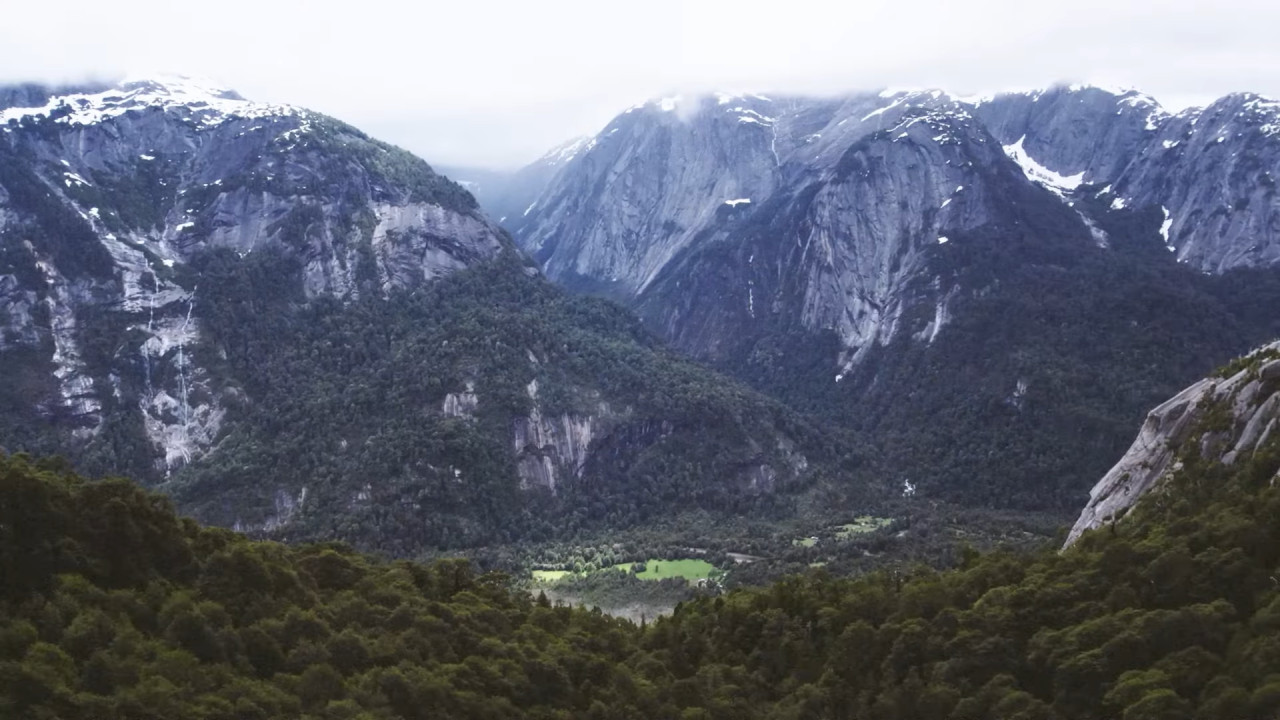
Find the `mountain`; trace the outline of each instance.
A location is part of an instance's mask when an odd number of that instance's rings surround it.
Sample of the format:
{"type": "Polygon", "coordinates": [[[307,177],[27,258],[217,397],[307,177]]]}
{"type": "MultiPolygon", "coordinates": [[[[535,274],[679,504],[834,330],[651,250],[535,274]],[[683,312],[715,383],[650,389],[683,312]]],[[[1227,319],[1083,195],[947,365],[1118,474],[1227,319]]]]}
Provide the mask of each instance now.
{"type": "Polygon", "coordinates": [[[1224,394],[1202,405],[1196,431],[1173,439],[1178,464],[1117,523],[1082,534],[1071,547],[1031,554],[966,552],[946,571],[899,567],[853,579],[833,579],[820,569],[761,588],[715,593],[682,604],[672,616],[637,626],[592,610],[566,607],[508,586],[506,575],[476,575],[462,560],[424,564],[363,557],[336,543],[293,546],[255,541],[179,518],[165,501],[120,478],[88,483],[52,463],[0,455],[0,714],[13,717],[598,718],[882,718],[886,720],[1013,718],[1032,720],[1269,718],[1280,712],[1280,485],[1280,434],[1249,441],[1258,421],[1276,425],[1275,348],[1236,363],[1219,373],[1224,394]],[[1252,447],[1231,457],[1222,448],[1252,447]]]}
{"type": "Polygon", "coordinates": [[[1068,87],[1039,92],[1009,94],[976,104],[974,112],[1003,144],[1016,146],[1058,174],[1101,188],[1114,207],[1160,207],[1164,218],[1159,231],[1178,260],[1205,271],[1219,273],[1235,268],[1280,265],[1280,206],[1275,185],[1280,176],[1280,103],[1248,92],[1228,95],[1207,106],[1170,114],[1149,97],[1132,90],[1107,90],[1090,87],[1068,87]]]}
{"type": "Polygon", "coordinates": [[[290,276],[288,258],[262,253],[247,263],[227,254],[212,258],[201,270],[212,287],[208,323],[213,361],[247,398],[212,452],[162,484],[184,510],[206,521],[287,540],[343,539],[362,547],[405,556],[430,549],[554,539],[624,528],[697,510],[718,516],[792,516],[804,498],[830,492],[855,506],[883,497],[885,488],[867,482],[850,444],[780,404],[669,352],[626,311],[608,302],[568,296],[513,253],[453,274],[412,291],[350,302],[322,299],[306,304],[280,280],[290,276]]]}
{"type": "Polygon", "coordinates": [[[3,351],[53,366],[36,370],[7,391],[35,395],[21,403],[92,443],[120,432],[124,426],[162,450],[163,467],[171,470],[202,454],[216,439],[231,399],[190,356],[190,346],[201,337],[199,276],[190,271],[193,260],[214,250],[246,256],[273,247],[286,247],[300,261],[305,295],[352,297],[416,284],[495,255],[510,243],[478,210],[473,198],[409,154],[375,141],[337,121],[297,108],[247,102],[233,92],[183,79],[129,81],[117,87],[49,96],[31,89],[25,99],[41,104],[0,109],[0,231],[3,235],[3,351]],[[141,387],[125,388],[122,373],[141,376],[141,387]]]}
{"type": "Polygon", "coordinates": [[[889,91],[830,98],[719,95],[655,100],[618,115],[547,187],[513,235],[554,280],[573,290],[628,302],[668,342],[802,408],[862,432],[885,451],[887,465],[925,490],[969,501],[1068,510],[1123,449],[1127,431],[1147,408],[1223,361],[1280,334],[1268,305],[1279,297],[1274,250],[1280,207],[1271,178],[1280,170],[1277,105],[1250,95],[1230,96],[1207,108],[1171,115],[1143,95],[1086,86],[965,100],[937,91],[889,91]]]}
{"type": "Polygon", "coordinates": [[[66,454],[91,474],[125,473],[163,487],[201,519],[283,537],[335,537],[402,553],[636,520],[679,503],[727,509],[770,503],[775,491],[810,487],[848,456],[848,449],[781,406],[669,354],[616,307],[568,298],[521,261],[507,234],[482,214],[472,196],[419,159],[338,121],[303,109],[248,101],[229,90],[185,78],[128,81],[118,86],[51,90],[28,85],[0,93],[0,309],[0,444],[11,450],[66,454]]]}
{"type": "MultiPolygon", "coordinates": [[[[1169,213],[1157,226],[1180,260],[1209,271],[1274,264],[1279,254],[1275,177],[1280,141],[1280,103],[1247,93],[1228,96],[1208,106],[1170,115],[1146,95],[1084,85],[974,99],[955,98],[940,91],[890,91],[831,99],[725,95],[664,99],[637,106],[620,115],[569,161],[570,168],[545,188],[528,220],[513,229],[521,245],[538,254],[552,278],[568,283],[619,283],[617,290],[632,297],[645,291],[665,266],[690,247],[713,244],[734,218],[777,211],[769,207],[808,188],[845,186],[859,152],[878,159],[907,206],[882,209],[859,224],[840,228],[895,258],[894,236],[920,236],[969,229],[985,224],[1001,199],[987,194],[983,173],[1012,159],[1023,179],[1062,195],[1087,185],[1114,207],[1164,207],[1169,213]],[[901,166],[918,169],[920,176],[900,175],[901,166]]],[[[849,187],[868,208],[887,198],[868,194],[872,188],[849,187]]],[[[848,342],[865,338],[866,328],[855,324],[842,332],[848,342]]],[[[826,215],[809,218],[823,228],[826,215]]]]}

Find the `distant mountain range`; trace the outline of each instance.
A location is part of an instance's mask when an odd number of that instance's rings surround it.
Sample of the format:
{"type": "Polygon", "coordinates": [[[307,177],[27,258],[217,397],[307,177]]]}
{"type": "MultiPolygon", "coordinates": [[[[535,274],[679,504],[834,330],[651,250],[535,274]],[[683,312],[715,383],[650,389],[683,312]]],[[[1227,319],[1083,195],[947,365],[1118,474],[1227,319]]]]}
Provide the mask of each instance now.
{"type": "Polygon", "coordinates": [[[689,354],[714,363],[803,408],[868,433],[887,449],[893,471],[920,476],[924,487],[988,501],[1073,506],[1084,486],[1123,449],[1122,434],[1148,406],[1228,358],[1280,333],[1275,312],[1275,268],[1280,262],[1280,103],[1250,94],[1229,95],[1204,108],[1168,113],[1146,94],[1087,86],[1062,86],[982,98],[958,98],[941,91],[890,91],[824,98],[721,94],[660,99],[630,108],[595,137],[520,170],[519,178],[549,178],[538,194],[514,180],[526,209],[516,215],[510,203],[488,206],[551,278],[571,289],[618,299],[636,309],[651,328],[689,354]]]}
{"type": "Polygon", "coordinates": [[[595,137],[570,142],[519,173],[475,175],[457,169],[458,185],[416,157],[307,109],[251,102],[224,88],[176,77],[76,89],[21,86],[0,91],[0,434],[0,447],[68,455],[90,473],[126,473],[160,486],[203,520],[286,538],[338,537],[397,553],[624,528],[679,509],[789,516],[817,503],[864,505],[916,487],[921,497],[1066,514],[1121,453],[1145,410],[1231,357],[1280,335],[1276,176],[1280,169],[1277,104],[1251,95],[1230,96],[1204,109],[1168,114],[1143,94],[1077,86],[963,101],[937,91],[873,93],[826,99],[726,95],[655,100],[624,112],[595,137]],[[667,351],[665,344],[755,387],[754,391],[667,351]],[[613,304],[575,295],[603,295],[631,308],[641,320],[613,304]]]}
{"type": "Polygon", "coordinates": [[[331,118],[183,79],[148,79],[113,87],[0,90],[0,717],[981,718],[1277,718],[1280,700],[1280,272],[1276,265],[1276,104],[1246,95],[1173,116],[1138,94],[1077,87],[963,102],[933,91],[818,99],[722,96],[649,102],[515,177],[464,178],[514,239],[465,190],[418,159],[331,118]],[[718,565],[748,584],[774,551],[794,573],[771,586],[722,590],[715,574],[667,618],[638,624],[558,603],[507,574],[474,574],[465,559],[420,563],[363,556],[336,542],[282,545],[202,526],[126,479],[83,480],[58,459],[10,456],[13,451],[60,455],[97,475],[123,473],[165,491],[185,515],[281,540],[341,540],[400,557],[467,547],[520,574],[550,555],[563,582],[686,589],[672,565],[718,565]],[[975,551],[985,541],[1036,542],[1021,513],[978,510],[1002,506],[1080,515],[1061,552],[975,551]],[[763,389],[760,393],[674,352],[658,337],[763,389]]]}
{"type": "Polygon", "coordinates": [[[569,533],[584,525],[626,525],[672,507],[745,511],[836,466],[849,451],[785,407],[666,352],[621,309],[565,295],[522,259],[506,232],[484,215],[471,195],[415,157],[331,118],[304,109],[246,101],[230,90],[183,78],[157,78],[104,87],[58,89],[24,86],[0,93],[0,448],[65,454],[91,473],[123,473],[161,486],[202,520],[288,538],[340,538],[398,553],[569,533]]]}

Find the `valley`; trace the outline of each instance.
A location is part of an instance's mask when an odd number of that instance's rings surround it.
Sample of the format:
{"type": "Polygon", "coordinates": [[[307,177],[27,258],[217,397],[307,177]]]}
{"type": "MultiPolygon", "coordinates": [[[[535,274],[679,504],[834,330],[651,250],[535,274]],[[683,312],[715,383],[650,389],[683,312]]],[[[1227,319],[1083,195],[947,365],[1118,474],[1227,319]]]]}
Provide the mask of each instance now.
{"type": "Polygon", "coordinates": [[[910,481],[924,495],[972,506],[1072,513],[1083,500],[1083,490],[1117,458],[1145,410],[1229,358],[1276,337],[1280,279],[1272,256],[1280,224],[1274,180],[1278,164],[1277,103],[1245,92],[1173,114],[1139,91],[1068,85],[974,98],[933,90],[891,90],[826,97],[713,94],[653,100],[619,114],[596,137],[549,156],[511,176],[548,178],[525,215],[506,217],[505,226],[551,278],[571,289],[623,302],[670,345],[828,424],[851,431],[898,484],[910,481]]]}
{"type": "MultiPolygon", "coordinates": [[[[178,519],[166,501],[125,480],[85,481],[55,463],[0,457],[0,608],[0,710],[22,716],[129,713],[403,717],[554,717],[565,713],[601,717],[794,718],[797,708],[818,717],[1087,718],[1117,712],[1129,717],[1265,717],[1279,709],[1272,661],[1277,644],[1275,571],[1280,437],[1275,432],[1280,364],[1274,346],[1249,355],[1193,387],[1153,419],[1129,451],[1133,462],[1145,461],[1156,475],[1126,501],[1124,512],[1082,512],[1083,531],[1063,548],[1031,553],[964,551],[951,571],[888,569],[841,581],[818,571],[754,589],[685,601],[672,616],[634,623],[511,590],[498,575],[475,576],[466,562],[442,560],[429,565],[361,556],[336,543],[283,546],[178,519]]],[[[596,574],[655,588],[672,580],[639,580],[628,571],[604,569],[596,574]]],[[[1094,491],[1103,500],[1116,489],[1105,479],[1094,491]]]]}
{"type": "Polygon", "coordinates": [[[801,96],[720,93],[645,101],[519,171],[442,170],[343,121],[300,107],[257,102],[205,81],[162,77],[62,88],[27,86],[0,91],[0,671],[0,716],[377,719],[400,717],[940,718],[1263,717],[1275,711],[1275,529],[1280,319],[1280,104],[1243,92],[1173,113],[1142,93],[1078,85],[968,99],[932,89],[801,96]]]}
{"type": "Polygon", "coordinates": [[[60,95],[37,89],[5,112],[7,293],[5,447],[68,456],[89,474],[128,473],[165,492],[196,519],[287,542],[339,539],[362,549],[415,558],[467,553],[484,567],[527,579],[531,569],[564,570],[566,555],[625,545],[628,561],[693,559],[671,549],[704,548],[732,587],[817,568],[842,575],[910,561],[948,565],[958,541],[978,547],[1046,543],[1068,522],[1149,407],[1227,359],[1279,334],[1280,277],[1263,242],[1244,255],[1224,240],[1203,253],[1210,226],[1246,242],[1278,217],[1268,169],[1280,146],[1266,128],[1276,108],[1253,95],[1230,96],[1197,113],[1168,114],[1145,95],[1080,85],[974,99],[933,91],[890,91],[831,98],[714,95],[644,103],[518,172],[445,178],[419,159],[316,112],[245,100],[231,90],[163,78],[60,95]],[[1142,163],[1157,163],[1171,177],[1223,177],[1240,222],[1205,226],[1204,192],[1145,184],[1142,163]],[[1106,141],[1082,149],[1070,127],[1096,127],[1106,141]],[[635,206],[653,208],[636,226],[635,206]]]}

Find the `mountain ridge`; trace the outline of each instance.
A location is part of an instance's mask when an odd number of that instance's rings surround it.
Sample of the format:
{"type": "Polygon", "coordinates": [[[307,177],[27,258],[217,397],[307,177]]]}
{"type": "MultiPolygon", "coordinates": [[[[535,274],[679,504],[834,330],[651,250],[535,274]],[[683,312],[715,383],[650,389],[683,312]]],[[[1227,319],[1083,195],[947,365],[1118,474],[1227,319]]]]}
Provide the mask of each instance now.
{"type": "Polygon", "coordinates": [[[66,454],[91,474],[129,474],[163,488],[202,519],[288,539],[338,537],[401,554],[575,531],[576,527],[634,523],[670,504],[743,509],[785,507],[820,481],[833,484],[852,450],[794,413],[714,374],[671,356],[616,308],[566,298],[523,261],[507,233],[482,214],[472,195],[420,159],[317,112],[244,100],[231,91],[184,80],[171,85],[145,80],[53,98],[28,91],[26,108],[7,107],[0,141],[0,358],[12,371],[0,379],[0,443],[10,449],[66,454]]]}
{"type": "Polygon", "coordinates": [[[131,342],[134,360],[112,362],[144,363],[143,431],[151,443],[165,446],[163,465],[173,469],[210,447],[220,427],[226,404],[183,349],[199,335],[200,318],[192,315],[200,285],[185,266],[204,249],[226,247],[247,256],[261,244],[288,244],[304,257],[308,293],[358,294],[421,281],[500,251],[510,240],[479,213],[472,197],[405,152],[373,141],[346,124],[298,108],[245,101],[233,92],[183,80],[165,83],[148,80],[50,100],[35,108],[11,107],[3,111],[4,201],[0,224],[10,262],[7,335],[21,337],[25,346],[41,345],[34,332],[48,313],[57,379],[65,410],[82,423],[81,437],[95,436],[119,391],[119,366],[91,379],[78,314],[116,293],[122,300],[116,309],[142,334],[131,342]],[[330,160],[342,155],[356,162],[341,170],[350,180],[345,183],[330,160]]]}
{"type": "MultiPolygon", "coordinates": [[[[526,216],[506,226],[555,281],[574,291],[610,297],[634,308],[654,331],[681,350],[844,427],[856,428],[890,451],[908,473],[935,476],[921,487],[1035,484],[1047,474],[1071,479],[1081,493],[1123,452],[1126,428],[1154,404],[1226,360],[1275,336],[1274,321],[1258,308],[1275,300],[1280,199],[1268,179],[1280,172],[1280,138],[1268,129],[1280,110],[1251,95],[1234,95],[1202,108],[1169,113],[1144,94],[1087,86],[1067,87],[962,100],[940,91],[898,90],[820,98],[726,94],[653,100],[620,114],[550,184],[526,216]],[[994,430],[1007,406],[1037,415],[1035,447],[1013,479],[985,480],[979,459],[1006,445],[994,430]],[[968,419],[944,431],[959,452],[920,442],[917,436],[941,412],[928,397],[940,393],[961,407],[944,413],[968,419]],[[1137,392],[1118,403],[1080,385],[1062,385],[1063,374],[1077,382],[1098,374],[1137,392]],[[958,373],[970,376],[970,390],[957,394],[932,379],[958,373]],[[1049,448],[1049,434],[1076,434],[1065,453],[1049,448]],[[1153,364],[1147,373],[1123,358],[1141,356],[1153,364]],[[1103,342],[1096,354],[1065,342],[1103,342]],[[1105,329],[1105,340],[1090,340],[1088,326],[1105,329]],[[1176,335],[1164,358],[1151,350],[1176,335]],[[1108,357],[1100,367],[1084,356],[1108,357]]],[[[1075,500],[1062,495],[1058,507],[1074,508],[1075,500]]]]}

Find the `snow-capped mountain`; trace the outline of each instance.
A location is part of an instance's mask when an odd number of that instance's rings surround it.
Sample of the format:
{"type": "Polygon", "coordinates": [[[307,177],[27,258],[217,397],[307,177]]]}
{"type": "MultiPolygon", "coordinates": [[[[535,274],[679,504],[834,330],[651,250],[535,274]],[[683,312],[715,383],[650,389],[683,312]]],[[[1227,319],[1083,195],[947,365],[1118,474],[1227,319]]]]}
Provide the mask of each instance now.
{"type": "MultiPolygon", "coordinates": [[[[207,522],[294,539],[343,539],[396,554],[572,532],[606,517],[614,528],[678,509],[742,512],[778,493],[808,489],[848,452],[790,409],[665,351],[624,311],[566,296],[521,256],[505,231],[482,214],[472,196],[421,160],[333,119],[300,108],[251,102],[213,84],[182,79],[130,81],[117,86],[49,90],[34,85],[0,90],[0,452],[63,454],[91,474],[125,474],[163,488],[183,510],[207,522]]],[[[551,166],[571,158],[568,150],[548,159],[551,166]]]]}
{"type": "Polygon", "coordinates": [[[1021,144],[1025,154],[1057,172],[1095,187],[1115,208],[1156,207],[1164,217],[1159,231],[1179,260],[1199,269],[1219,273],[1235,268],[1280,265],[1280,205],[1275,186],[1280,176],[1280,103],[1249,93],[1230,94],[1206,106],[1169,114],[1153,99],[1135,91],[1073,86],[1040,92],[1006,94],[976,104],[974,112],[1003,144],[1021,144]]]}
{"type": "Polygon", "coordinates": [[[1169,113],[1142,93],[1066,85],[1042,91],[963,99],[938,90],[893,90],[826,98],[723,94],[657,99],[621,113],[549,183],[512,234],[553,279],[573,289],[627,302],[668,341],[802,407],[862,431],[925,491],[976,488],[985,503],[1076,505],[1079,493],[1123,450],[1126,430],[1146,409],[1219,363],[1280,333],[1270,311],[1280,259],[1280,202],[1273,179],[1280,170],[1275,104],[1249,95],[1229,96],[1205,108],[1169,113]],[[997,470],[982,459],[1015,451],[997,470]]]}
{"type": "Polygon", "coordinates": [[[43,90],[28,85],[30,94],[20,100],[15,91],[9,100],[0,104],[0,124],[10,131],[28,119],[52,119],[61,124],[71,126],[94,125],[133,112],[155,109],[172,112],[189,121],[213,127],[231,118],[247,119],[305,115],[306,111],[292,106],[250,102],[234,91],[210,81],[181,76],[157,76],[126,79],[113,86],[75,90],[43,90]]]}
{"type": "Polygon", "coordinates": [[[106,420],[135,402],[141,411],[145,438],[161,452],[163,468],[178,467],[207,450],[219,431],[230,398],[190,350],[201,337],[199,273],[191,264],[223,252],[242,257],[257,252],[285,252],[301,265],[306,295],[350,297],[423,282],[498,253],[507,241],[464,190],[434,173],[424,162],[333,119],[300,108],[249,101],[218,85],[182,78],[133,79],[114,86],[60,90],[23,86],[0,93],[0,318],[0,350],[49,352],[59,402],[43,402],[38,412],[75,425],[86,442],[100,436],[106,420]],[[128,327],[127,342],[101,358],[87,340],[113,326],[128,327]],[[117,365],[142,364],[146,382],[134,398],[122,390],[117,365]]]}
{"type": "MultiPolygon", "coordinates": [[[[1086,196],[1115,210],[1153,208],[1162,218],[1152,226],[1179,261],[1209,272],[1280,264],[1280,202],[1274,187],[1280,168],[1280,104],[1251,95],[1231,95],[1205,108],[1170,114],[1145,95],[1084,85],[982,98],[957,98],[940,91],[888,91],[832,98],[715,95],[655,100],[624,112],[588,143],[530,204],[528,215],[511,227],[520,245],[536,256],[551,277],[568,285],[632,301],[665,317],[656,295],[688,283],[677,267],[702,250],[744,243],[748,227],[770,225],[772,238],[762,253],[747,253],[726,271],[741,282],[716,302],[742,306],[748,316],[778,305],[779,283],[747,276],[765,257],[786,247],[797,248],[766,275],[794,286],[797,320],[808,329],[836,329],[851,356],[896,337],[909,286],[926,274],[924,258],[958,235],[994,222],[1018,222],[1023,211],[1009,201],[1030,188],[1047,189],[1100,247],[1109,244],[1096,219],[1075,205],[1086,196]]],[[[691,338],[678,318],[662,317],[665,333],[697,352],[710,351],[716,342],[691,338]]],[[[949,316],[944,295],[935,299],[934,327],[911,329],[933,336],[949,316]]]]}

